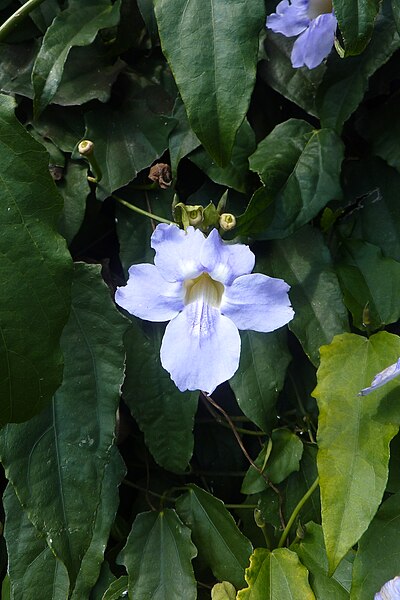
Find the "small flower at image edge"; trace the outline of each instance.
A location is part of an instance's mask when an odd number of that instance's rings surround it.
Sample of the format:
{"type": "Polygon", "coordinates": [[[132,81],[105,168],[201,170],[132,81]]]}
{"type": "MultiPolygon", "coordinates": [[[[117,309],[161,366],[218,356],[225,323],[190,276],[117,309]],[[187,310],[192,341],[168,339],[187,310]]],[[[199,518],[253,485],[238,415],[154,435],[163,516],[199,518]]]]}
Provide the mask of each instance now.
{"type": "Polygon", "coordinates": [[[393,364],[386,368],[375,376],[370,386],[361,390],[358,395],[363,396],[368,394],[381,387],[398,376],[400,375],[400,358],[393,364]]]}
{"type": "Polygon", "coordinates": [[[379,592],[374,595],[374,600],[400,600],[400,577],[396,575],[396,577],[386,582],[379,592]]]}
{"type": "Polygon", "coordinates": [[[276,33],[280,33],[287,37],[299,36],[293,46],[291,57],[292,66],[296,68],[306,66],[310,69],[317,67],[328,55],[333,48],[337,26],[337,21],[333,11],[331,0],[290,0],[283,0],[277,5],[276,12],[267,17],[267,27],[276,33]]]}
{"type": "Polygon", "coordinates": [[[256,258],[247,245],[224,243],[215,228],[208,236],[190,226],[186,232],[173,225],[159,224],[151,237],[151,245],[155,252],[154,264],[139,264],[130,267],[127,285],[117,289],[115,299],[117,304],[133,315],[145,320],[157,322],[169,321],[162,341],[160,353],[162,366],[167,370],[180,391],[199,390],[211,394],[219,384],[231,378],[238,369],[241,343],[238,329],[271,332],[288,323],[294,316],[288,295],[289,287],[283,280],[257,273],[251,274],[256,258]]]}

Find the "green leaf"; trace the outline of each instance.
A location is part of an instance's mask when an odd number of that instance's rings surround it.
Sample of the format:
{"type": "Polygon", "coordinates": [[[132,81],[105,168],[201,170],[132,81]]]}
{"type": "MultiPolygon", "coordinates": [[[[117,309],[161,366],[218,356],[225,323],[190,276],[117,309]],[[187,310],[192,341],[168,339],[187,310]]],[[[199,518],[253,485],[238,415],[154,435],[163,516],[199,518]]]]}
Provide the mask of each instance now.
{"type": "Polygon", "coordinates": [[[225,581],[225,582],[215,584],[212,589],[211,594],[211,600],[236,600],[236,591],[234,587],[231,583],[225,581]]]}
{"type": "Polygon", "coordinates": [[[244,581],[244,571],[248,563],[249,557],[252,551],[252,546],[250,542],[238,529],[232,517],[221,501],[192,483],[187,493],[181,496],[176,503],[176,509],[183,522],[192,530],[193,539],[201,558],[211,569],[217,579],[230,582],[237,588],[243,587],[244,581]]]}
{"type": "Polygon", "coordinates": [[[356,203],[353,211],[340,221],[340,232],[343,237],[350,237],[363,240],[381,248],[385,255],[400,261],[400,214],[398,210],[398,191],[400,184],[400,174],[395,170],[384,163],[380,158],[366,160],[352,161],[352,165],[345,169],[344,174],[346,196],[356,203]]]}
{"type": "Polygon", "coordinates": [[[305,352],[315,366],[319,364],[319,350],[320,346],[331,342],[334,336],[345,331],[349,328],[347,311],[342,298],[342,294],[337,277],[334,271],[330,254],[319,231],[309,226],[305,226],[288,238],[273,242],[268,253],[268,264],[272,267],[264,271],[284,279],[291,287],[289,294],[295,313],[294,319],[289,323],[289,327],[300,341],[305,352]],[[325,301],[329,296],[329,304],[325,301]]]}
{"type": "Polygon", "coordinates": [[[172,131],[169,138],[169,148],[172,174],[175,178],[180,160],[186,156],[200,145],[200,142],[195,134],[192,130],[189,123],[184,105],[179,96],[175,104],[172,117],[177,120],[177,125],[172,131]]]}
{"type": "Polygon", "coordinates": [[[283,387],[287,368],[291,358],[287,346],[285,330],[279,330],[268,334],[249,331],[241,331],[241,352],[239,368],[229,383],[235,394],[237,402],[244,414],[265,431],[269,431],[274,423],[276,418],[275,406],[279,393],[283,387]]]}
{"type": "Polygon", "coordinates": [[[230,161],[224,168],[217,166],[212,160],[205,150],[201,148],[194,151],[188,158],[209,176],[211,180],[221,185],[227,186],[236,190],[244,193],[248,184],[249,168],[249,155],[253,153],[256,147],[255,138],[255,134],[246,119],[238,130],[230,161]]]}
{"type": "Polygon", "coordinates": [[[183,472],[187,467],[193,453],[193,428],[198,399],[198,392],[180,392],[170,378],[169,373],[162,368],[159,355],[162,332],[158,324],[149,324],[145,334],[135,321],[125,334],[124,341],[127,355],[126,360],[126,376],[123,388],[123,396],[145,437],[145,442],[157,463],[165,468],[174,472],[183,472]]]}
{"type": "MultiPolygon", "coordinates": [[[[385,63],[400,45],[400,39],[395,26],[392,15],[382,12],[377,18],[372,38],[366,50],[359,57],[350,57],[345,60],[338,57],[336,53],[331,53],[328,63],[328,67],[324,78],[318,90],[317,99],[318,112],[322,127],[328,127],[340,132],[343,125],[355,110],[363,98],[364,94],[368,87],[369,79],[374,72],[385,63]]],[[[363,2],[368,1],[375,3],[375,0],[363,0],[363,2]]],[[[346,0],[340,0],[345,7],[346,0]]]]}
{"type": "Polygon", "coordinates": [[[74,237],[78,232],[85,216],[86,204],[86,199],[90,192],[90,188],[87,178],[87,169],[82,163],[78,163],[74,161],[68,161],[66,170],[62,179],[57,186],[64,200],[64,205],[62,214],[59,223],[59,231],[65,238],[70,245],[74,237]]]}
{"type": "Polygon", "coordinates": [[[151,512],[139,514],[136,518],[126,544],[118,558],[127,568],[129,580],[129,595],[133,598],[165,600],[196,600],[196,586],[191,561],[197,554],[196,548],[191,541],[190,530],[183,524],[174,510],[166,508],[162,513],[151,512]]]}
{"type": "Polygon", "coordinates": [[[117,109],[104,106],[87,113],[85,117],[87,128],[84,136],[95,143],[95,155],[103,174],[100,184],[96,189],[97,199],[102,200],[110,196],[112,192],[124,186],[134,179],[139,171],[151,165],[165,150],[168,146],[168,137],[175,124],[175,119],[154,113],[143,99],[130,99],[127,91],[126,102],[117,109]]]}
{"type": "Polygon", "coordinates": [[[84,4],[78,0],[73,0],[67,9],[61,12],[46,31],[40,50],[35,62],[32,74],[32,81],[35,95],[34,100],[34,112],[37,117],[52,100],[56,93],[62,77],[65,62],[72,47],[89,45],[95,38],[99,30],[108,27],[112,27],[118,24],[119,18],[120,0],[111,5],[110,0],[85,0],[84,4]]]}
{"type": "Polygon", "coordinates": [[[246,571],[246,579],[248,587],[238,592],[237,600],[265,600],[266,598],[292,600],[316,600],[308,581],[308,571],[300,562],[296,554],[285,548],[276,549],[272,552],[263,548],[257,548],[250,558],[250,566],[246,571]]]}
{"type": "Polygon", "coordinates": [[[400,6],[397,0],[391,0],[391,4],[393,16],[394,19],[396,24],[398,33],[400,33],[400,6]]]}
{"type": "MultiPolygon", "coordinates": [[[[305,526],[305,537],[296,544],[291,546],[291,550],[297,553],[301,561],[310,573],[310,584],[315,594],[317,600],[349,600],[349,587],[344,586],[343,581],[351,583],[352,562],[344,559],[332,577],[327,576],[328,564],[321,526],[311,522],[305,526]]],[[[356,600],[361,600],[358,596],[356,600]]]]}
{"type": "MultiPolygon", "coordinates": [[[[256,465],[263,470],[263,474],[273,483],[280,483],[285,479],[293,472],[299,470],[299,466],[303,451],[303,444],[299,438],[293,433],[287,429],[278,429],[273,431],[271,436],[272,450],[269,450],[268,444],[265,444],[255,461],[256,465]]],[[[241,491],[244,494],[253,494],[262,491],[268,487],[267,482],[253,466],[250,466],[243,481],[241,491]]]]}
{"type": "MultiPolygon", "coordinates": [[[[287,480],[285,490],[284,516],[288,520],[295,509],[298,503],[312,486],[318,475],[316,460],[317,454],[317,449],[315,445],[304,444],[303,452],[299,471],[291,474],[287,480]]],[[[321,510],[320,501],[319,486],[303,506],[299,514],[302,523],[312,520],[320,521],[321,510]]]]}
{"type": "Polygon", "coordinates": [[[379,329],[383,325],[396,322],[400,317],[400,306],[398,300],[400,293],[400,263],[392,259],[383,256],[380,248],[358,240],[344,240],[341,245],[341,259],[337,266],[337,270],[344,294],[344,301],[352,314],[354,325],[361,330],[365,329],[364,320],[368,319],[367,328],[371,330],[379,329]],[[368,317],[364,314],[367,309],[368,317]]]}
{"type": "Polygon", "coordinates": [[[364,49],[368,43],[372,34],[374,26],[374,22],[379,10],[380,4],[380,0],[333,0],[333,5],[336,18],[337,18],[339,27],[345,43],[346,55],[360,54],[364,49]]]}
{"type": "Polygon", "coordinates": [[[2,463],[22,505],[32,523],[46,539],[53,552],[67,567],[73,588],[82,563],[87,558],[92,564],[97,562],[104,551],[108,536],[102,524],[112,516],[112,506],[108,504],[107,511],[111,514],[99,523],[98,514],[105,470],[112,456],[116,413],[124,365],[124,353],[121,340],[126,323],[113,304],[107,287],[101,279],[98,266],[77,263],[75,271],[72,312],[62,337],[62,347],[65,358],[64,380],[51,405],[27,423],[7,426],[0,431],[0,450],[2,463]],[[84,557],[89,551],[91,556],[84,557]]]}
{"type": "Polygon", "coordinates": [[[236,134],[247,112],[252,91],[255,82],[259,33],[265,23],[265,9],[263,0],[253,0],[250,6],[246,0],[210,0],[206,3],[202,0],[155,0],[155,10],[162,47],[173,73],[186,109],[192,129],[216,163],[224,167],[230,158],[236,134]]]}
{"type": "Polygon", "coordinates": [[[256,151],[250,158],[250,168],[259,174],[264,187],[258,190],[252,198],[245,212],[238,220],[237,233],[244,235],[250,235],[258,239],[272,239],[286,237],[313,218],[332,199],[342,194],[339,182],[340,168],[343,157],[343,143],[333,131],[325,130],[314,130],[312,126],[302,120],[290,119],[275,128],[258,146],[256,151]]]}
{"type": "Polygon", "coordinates": [[[314,69],[302,68],[293,68],[291,61],[291,54],[293,46],[293,39],[274,33],[270,30],[266,30],[265,51],[267,59],[262,61],[259,67],[260,77],[270,86],[282,95],[298,105],[308,113],[315,116],[318,115],[315,102],[316,98],[316,92],[325,72],[326,68],[324,63],[314,69]]]}
{"type": "Polygon", "coordinates": [[[400,354],[400,338],[385,332],[381,332],[367,339],[353,334],[336,335],[331,345],[321,347],[321,364],[318,371],[318,384],[313,393],[317,400],[319,411],[318,444],[318,465],[322,510],[322,522],[327,553],[331,572],[333,572],[345,554],[359,539],[369,525],[381,501],[388,477],[389,443],[399,429],[397,425],[381,423],[374,419],[380,400],[388,390],[384,388],[364,397],[357,396],[358,391],[370,384],[373,377],[389,364],[394,363],[400,354]]]}
{"type": "Polygon", "coordinates": [[[0,398],[0,424],[24,421],[39,412],[49,401],[62,380],[62,359],[59,342],[62,329],[67,321],[70,305],[71,261],[63,239],[55,232],[62,207],[62,201],[48,172],[48,156],[42,146],[33,140],[14,116],[14,100],[10,97],[0,96],[0,194],[2,198],[0,212],[1,225],[0,248],[1,259],[0,268],[1,289],[0,298],[0,398]]]}
{"type": "Polygon", "coordinates": [[[399,573],[398,557],[400,552],[400,494],[395,494],[383,503],[367,531],[361,538],[354,563],[351,596],[351,600],[369,600],[378,591],[385,582],[391,579],[399,573]]]}
{"type": "Polygon", "coordinates": [[[5,535],[9,560],[8,569],[12,591],[12,598],[20,598],[24,600],[36,600],[41,597],[50,600],[67,600],[69,596],[69,580],[67,570],[61,561],[56,558],[47,544],[45,539],[36,529],[21,506],[12,486],[8,483],[3,499],[6,518],[5,535]]]}
{"type": "Polygon", "coordinates": [[[122,600],[127,597],[128,589],[128,576],[121,576],[115,581],[111,583],[111,584],[102,597],[102,600],[122,600]]]}

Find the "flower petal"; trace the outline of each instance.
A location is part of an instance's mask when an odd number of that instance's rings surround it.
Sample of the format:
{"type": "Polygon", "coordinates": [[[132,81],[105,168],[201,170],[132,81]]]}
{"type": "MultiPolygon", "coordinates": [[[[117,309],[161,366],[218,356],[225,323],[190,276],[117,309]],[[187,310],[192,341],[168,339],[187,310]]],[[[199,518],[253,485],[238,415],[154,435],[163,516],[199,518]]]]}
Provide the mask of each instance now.
{"type": "Polygon", "coordinates": [[[388,367],[376,375],[373,380],[370,386],[361,390],[358,395],[360,396],[364,396],[381,387],[393,379],[400,375],[400,357],[396,363],[388,367]]]}
{"type": "Polygon", "coordinates": [[[397,576],[385,583],[379,592],[374,595],[374,600],[400,600],[400,577],[397,576]]]}
{"type": "Polygon", "coordinates": [[[257,273],[243,276],[236,279],[230,287],[226,287],[220,308],[221,312],[232,320],[239,329],[263,332],[271,332],[288,323],[294,317],[294,312],[291,306],[288,291],[291,287],[282,280],[257,273]]]}
{"type": "Polygon", "coordinates": [[[165,279],[172,282],[177,281],[182,281],[187,278],[192,278],[198,276],[203,270],[200,260],[200,254],[205,238],[201,231],[196,230],[192,227],[188,227],[186,232],[173,225],[162,224],[157,226],[151,237],[151,246],[156,252],[154,262],[162,275],[165,279]]]}
{"type": "Polygon", "coordinates": [[[317,67],[328,55],[333,47],[337,23],[336,17],[331,13],[326,13],[319,16],[311,22],[309,28],[301,34],[295,42],[292,49],[291,58],[292,64],[294,68],[306,66],[310,69],[317,67]]]}
{"type": "Polygon", "coordinates": [[[231,320],[221,315],[218,309],[210,306],[201,301],[197,301],[187,305],[183,311],[167,325],[160,351],[162,365],[169,373],[180,391],[191,390],[200,390],[210,393],[221,383],[231,378],[238,368],[241,342],[239,332],[231,320]]]}
{"type": "Polygon", "coordinates": [[[184,305],[184,291],[181,283],[172,283],[165,280],[160,274],[156,266],[149,264],[140,264],[130,267],[129,272],[129,278],[126,286],[117,288],[115,296],[115,302],[131,314],[146,320],[158,322],[167,321],[175,317],[182,309],[184,305]]]}
{"type": "Polygon", "coordinates": [[[303,32],[309,26],[310,20],[308,14],[309,0],[292,0],[291,4],[289,4],[288,0],[283,0],[276,6],[276,12],[268,16],[266,24],[268,28],[276,33],[280,33],[288,37],[296,36],[303,32]]]}
{"type": "Polygon", "coordinates": [[[212,278],[226,285],[230,285],[236,277],[250,273],[254,267],[255,257],[253,253],[247,245],[241,244],[230,244],[224,243],[216,229],[213,229],[205,241],[201,253],[201,263],[212,278]]]}

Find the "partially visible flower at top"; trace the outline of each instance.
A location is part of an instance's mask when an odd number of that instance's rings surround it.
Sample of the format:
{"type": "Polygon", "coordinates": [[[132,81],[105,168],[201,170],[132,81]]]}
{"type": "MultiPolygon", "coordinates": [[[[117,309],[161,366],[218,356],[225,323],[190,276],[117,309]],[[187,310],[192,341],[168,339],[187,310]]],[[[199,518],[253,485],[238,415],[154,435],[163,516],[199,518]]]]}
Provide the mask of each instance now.
{"type": "Polygon", "coordinates": [[[370,386],[361,390],[358,394],[360,396],[364,396],[381,387],[393,379],[400,375],[400,358],[393,364],[386,368],[375,376],[370,386]]]}
{"type": "Polygon", "coordinates": [[[333,48],[337,25],[337,21],[333,11],[331,0],[291,0],[290,5],[288,0],[283,0],[277,5],[276,12],[267,17],[267,27],[276,33],[280,33],[287,37],[299,36],[293,46],[291,57],[292,66],[296,68],[306,66],[310,69],[317,67],[328,55],[333,48]]]}
{"type": "Polygon", "coordinates": [[[396,577],[386,582],[379,592],[374,595],[374,600],[400,600],[400,577],[396,575],[396,577]]]}
{"type": "Polygon", "coordinates": [[[127,286],[118,288],[115,297],[116,303],[132,314],[142,319],[158,322],[169,321],[161,345],[161,363],[168,372],[180,391],[191,390],[201,390],[210,394],[221,383],[231,378],[238,368],[241,343],[238,329],[271,332],[288,323],[294,316],[288,295],[289,286],[282,280],[251,272],[256,258],[247,245],[224,243],[215,228],[206,239],[201,231],[189,226],[186,232],[173,225],[159,224],[152,235],[151,245],[155,252],[154,264],[139,264],[130,267],[127,286]]]}

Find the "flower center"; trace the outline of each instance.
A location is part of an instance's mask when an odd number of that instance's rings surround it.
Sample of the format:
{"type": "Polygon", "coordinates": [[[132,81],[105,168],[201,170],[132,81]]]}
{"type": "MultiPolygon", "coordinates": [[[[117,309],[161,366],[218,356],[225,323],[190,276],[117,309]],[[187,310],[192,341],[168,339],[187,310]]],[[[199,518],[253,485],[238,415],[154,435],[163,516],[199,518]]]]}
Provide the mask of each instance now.
{"type": "Polygon", "coordinates": [[[328,13],[332,13],[332,0],[309,0],[308,15],[310,20],[314,19],[322,14],[328,13]]]}
{"type": "Polygon", "coordinates": [[[201,299],[207,304],[219,308],[224,290],[223,284],[212,279],[209,274],[205,272],[193,279],[189,279],[184,282],[184,288],[185,292],[184,303],[186,305],[201,299]]]}

